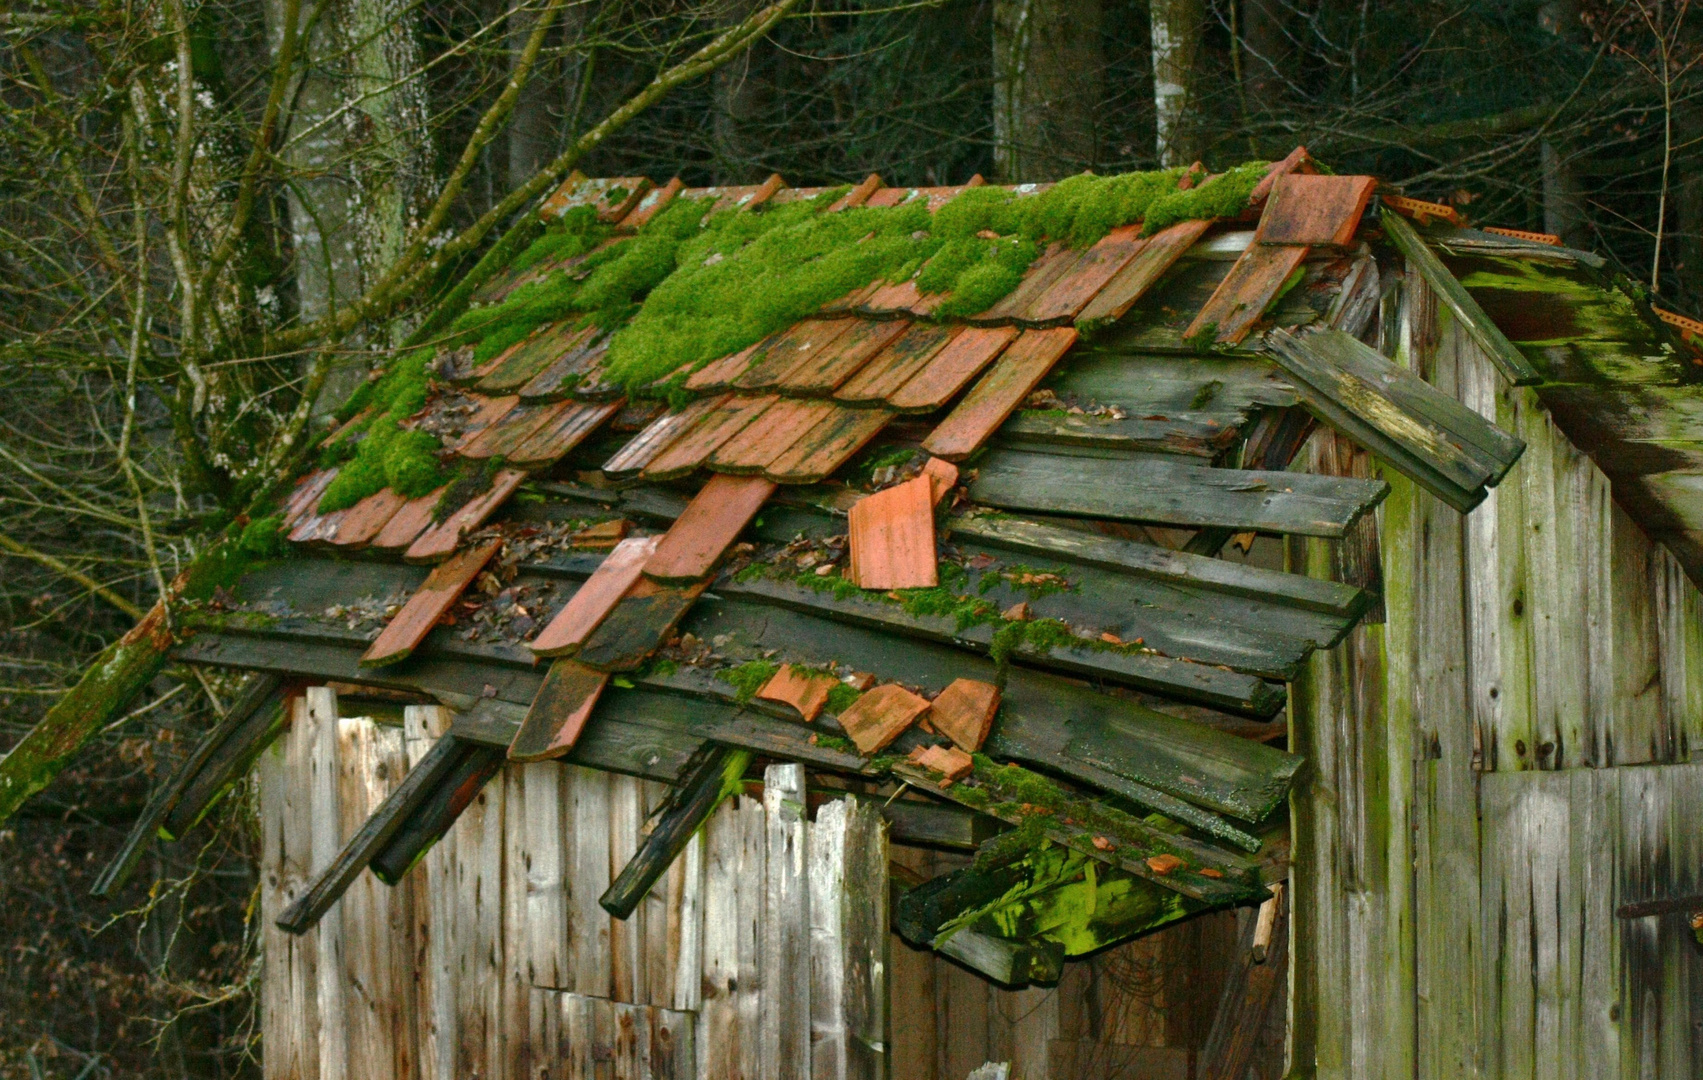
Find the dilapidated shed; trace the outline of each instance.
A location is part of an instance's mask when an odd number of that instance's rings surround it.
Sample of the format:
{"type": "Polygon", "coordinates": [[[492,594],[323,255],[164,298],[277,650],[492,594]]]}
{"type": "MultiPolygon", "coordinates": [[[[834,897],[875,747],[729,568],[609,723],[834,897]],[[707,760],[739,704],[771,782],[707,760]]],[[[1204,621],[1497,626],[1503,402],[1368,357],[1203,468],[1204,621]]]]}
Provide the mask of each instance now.
{"type": "Polygon", "coordinates": [[[1362,177],[1328,175],[1299,150],[1279,164],[955,189],[721,187],[575,177],[543,205],[533,246],[476,276],[441,341],[398,357],[353,399],[279,516],[249,526],[261,563],[186,613],[182,661],[255,672],[242,699],[159,796],[106,881],[121,880],[150,836],[180,837],[238,777],[257,776],[264,836],[265,1062],[268,1077],[961,1077],[991,1061],[1018,1077],[1688,1076],[1702,1066],[1703,995],[1693,934],[1703,781],[1689,748],[1703,737],[1703,399],[1691,325],[1555,238],[1482,228],[1362,177]]]}

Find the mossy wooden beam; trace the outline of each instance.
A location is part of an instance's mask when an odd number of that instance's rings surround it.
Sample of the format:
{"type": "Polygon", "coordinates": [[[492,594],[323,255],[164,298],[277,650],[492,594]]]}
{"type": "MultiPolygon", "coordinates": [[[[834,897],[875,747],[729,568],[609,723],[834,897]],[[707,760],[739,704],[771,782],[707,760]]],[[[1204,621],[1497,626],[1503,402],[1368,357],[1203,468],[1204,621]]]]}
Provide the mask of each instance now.
{"type": "MultiPolygon", "coordinates": [[[[118,852],[91,889],[92,896],[103,897],[123,886],[152,839],[163,830],[166,839],[175,839],[181,832],[162,828],[215,754],[259,716],[270,726],[268,714],[277,710],[283,679],[274,673],[257,673],[249,678],[226,714],[194,748],[165,783],[156,790],[118,852]]],[[[191,821],[199,818],[204,805],[190,816],[191,821]]],[[[193,801],[201,801],[197,795],[191,795],[193,801]]]]}
{"type": "Polygon", "coordinates": [[[409,806],[398,824],[384,823],[388,838],[368,854],[373,873],[388,886],[398,884],[406,874],[449,829],[483,788],[502,768],[506,760],[506,750],[460,742],[452,737],[459,747],[453,755],[446,751],[447,764],[435,769],[409,797],[409,806]]]}
{"type": "Polygon", "coordinates": [[[694,758],[671,794],[652,830],[598,902],[614,918],[626,920],[661,876],[665,874],[692,837],[728,795],[736,792],[753,755],[748,751],[708,743],[694,758]]]}
{"type": "Polygon", "coordinates": [[[1381,220],[1386,236],[1397,249],[1410,260],[1471,337],[1514,385],[1533,385],[1543,382],[1543,377],[1508,339],[1408,222],[1399,214],[1385,206],[1381,211],[1381,220]]]}

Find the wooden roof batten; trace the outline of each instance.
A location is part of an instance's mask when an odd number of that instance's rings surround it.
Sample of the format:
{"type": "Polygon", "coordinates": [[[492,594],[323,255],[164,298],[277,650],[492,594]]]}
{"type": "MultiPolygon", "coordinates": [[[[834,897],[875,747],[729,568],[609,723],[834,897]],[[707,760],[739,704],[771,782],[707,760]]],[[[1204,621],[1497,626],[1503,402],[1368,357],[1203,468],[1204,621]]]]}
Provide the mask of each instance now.
{"type": "MultiPolygon", "coordinates": [[[[548,326],[457,381],[468,412],[453,453],[500,466],[484,491],[384,497],[332,515],[316,512],[333,471],[306,477],[289,501],[287,522],[304,558],[266,571],[275,609],[264,628],[221,620],[177,650],[187,662],[407,688],[455,705],[462,715],[278,923],[303,933],[367,866],[393,884],[506,761],[562,760],[675,783],[659,825],[602,900],[618,918],[638,903],[755,754],[912,786],[981,819],[1020,825],[1055,801],[1045,835],[1104,866],[1207,906],[1257,898],[1287,870],[1283,830],[1271,820],[1302,760],[1268,745],[1287,682],[1314,650],[1334,646],[1375,602],[1368,590],[1214,558],[1234,532],[1345,537],[1389,494],[1386,482],[1290,470],[1314,423],[1331,428],[1465,514],[1518,463],[1525,443],[1365,343],[1382,297],[1378,260],[1403,259],[1513,387],[1549,387],[1542,365],[1486,312],[1483,290],[1444,259],[1502,259],[1589,273],[1596,258],[1517,231],[1470,230],[1456,210],[1380,190],[1374,177],[1319,175],[1302,148],[1272,167],[1238,222],[1184,221],[1147,238],[1127,224],[1080,251],[1052,244],[1015,291],[979,317],[942,321],[912,283],[872,285],[684,379],[689,402],[653,417],[623,442],[609,433],[625,399],[600,377],[609,335],[548,326]],[[320,617],[332,579],[348,595],[410,597],[377,634],[320,617]],[[636,529],[606,554],[550,539],[552,522],[591,518],[636,529]],[[1150,525],[1194,531],[1182,550],[1137,540],[1150,525]],[[1183,831],[1156,829],[1117,808],[1118,801],[1167,817],[1183,831]],[[402,553],[405,561],[339,560],[338,548],[402,553]],[[539,502],[508,505],[528,483],[539,502]],[[747,693],[736,668],[764,676],[747,693]]],[[[540,207],[547,219],[582,205],[626,236],[681,196],[747,214],[807,196],[774,176],[759,185],[714,189],[575,176],[540,207]]],[[[273,705],[220,727],[168,785],[179,818],[277,732],[280,681],[257,682],[273,705]]],[[[964,188],[889,188],[873,175],[828,207],[942,204],[964,188]]],[[[122,880],[146,837],[134,840],[104,880],[122,880]]]]}

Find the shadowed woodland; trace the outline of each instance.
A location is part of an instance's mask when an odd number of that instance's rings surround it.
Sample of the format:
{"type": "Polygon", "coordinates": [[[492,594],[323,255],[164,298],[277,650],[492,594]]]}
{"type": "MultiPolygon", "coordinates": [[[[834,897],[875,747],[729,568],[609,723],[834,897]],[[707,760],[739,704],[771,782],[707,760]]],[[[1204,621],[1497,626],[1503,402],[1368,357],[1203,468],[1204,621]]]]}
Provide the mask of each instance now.
{"type": "MultiPolygon", "coordinates": [[[[1278,0],[953,0],[919,3],[560,0],[243,0],[10,3],[0,7],[0,551],[0,748],[11,748],[214,539],[295,474],[340,403],[401,347],[432,339],[462,277],[525,247],[532,208],[568,175],[680,177],[689,185],[755,183],[776,172],[796,187],[851,184],[876,171],[891,185],[1038,181],[1203,162],[1209,170],[1282,157],[1299,144],[1335,171],[1373,173],[1482,221],[1559,235],[1568,246],[1597,251],[1665,308],[1703,318],[1703,16],[1684,1],[1331,3],[1278,0]]],[[[256,826],[251,798],[240,790],[213,807],[214,827],[155,849],[121,894],[97,901],[89,890],[155,787],[232,701],[237,685],[171,666],[0,828],[0,1078],[258,1075],[256,826]]],[[[1124,960],[1098,973],[1109,993],[1161,996],[1177,975],[1124,960]]]]}

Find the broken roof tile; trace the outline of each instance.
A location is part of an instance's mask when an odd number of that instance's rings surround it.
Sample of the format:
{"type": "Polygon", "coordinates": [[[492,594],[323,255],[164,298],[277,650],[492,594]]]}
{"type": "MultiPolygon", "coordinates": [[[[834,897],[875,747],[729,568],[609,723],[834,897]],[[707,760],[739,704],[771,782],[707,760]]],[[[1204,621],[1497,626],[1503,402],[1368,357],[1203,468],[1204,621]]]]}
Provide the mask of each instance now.
{"type": "Polygon", "coordinates": [[[654,188],[643,195],[629,212],[619,223],[619,228],[624,231],[635,231],[641,228],[651,220],[677,196],[684,187],[683,181],[676,175],[660,188],[654,188]]]}
{"type": "Polygon", "coordinates": [[[854,325],[855,319],[810,319],[799,323],[771,339],[753,353],[751,367],[731,381],[735,388],[748,390],[769,389],[775,387],[792,371],[829,346],[854,325]]]}
{"type": "Polygon", "coordinates": [[[1136,256],[1108,281],[1077,315],[1082,325],[1096,325],[1120,319],[1145,294],[1208,229],[1210,221],[1185,221],[1169,227],[1145,241],[1136,256]]]}
{"type": "Polygon", "coordinates": [[[839,715],[839,721],[860,752],[867,756],[880,751],[906,730],[921,715],[929,709],[929,701],[896,684],[888,683],[871,688],[839,715]]]}
{"type": "Polygon", "coordinates": [[[1077,332],[1072,326],[1024,331],[1007,349],[957,406],[934,430],[923,443],[924,450],[950,461],[961,461],[981,446],[998,426],[1014,411],[1077,340],[1077,332]]]}
{"type": "Polygon", "coordinates": [[[528,648],[538,656],[553,657],[570,653],[583,643],[639,578],[645,563],[654,554],[660,536],[630,537],[616,545],[528,648]]]}
{"type": "Polygon", "coordinates": [[[796,708],[805,722],[813,722],[821,712],[834,688],[839,685],[839,680],[832,674],[786,663],[755,695],[759,699],[783,703],[796,708]]]}
{"type": "Polygon", "coordinates": [[[974,761],[971,755],[958,748],[931,745],[915,747],[909,756],[911,762],[941,775],[940,786],[947,787],[973,772],[974,761]]]}
{"type": "Polygon", "coordinates": [[[508,463],[524,467],[536,468],[551,464],[567,454],[620,410],[624,402],[618,400],[611,402],[564,403],[567,407],[538,428],[505,456],[508,463]]]}
{"type": "Polygon", "coordinates": [[[783,397],[706,458],[705,465],[715,472],[739,474],[757,474],[782,455],[836,408],[831,401],[783,397]]]}
{"type": "Polygon", "coordinates": [[[931,478],[922,475],[858,500],[849,511],[850,578],[861,588],[882,590],[930,587],[939,584],[934,517],[934,503],[931,478]]]}
{"type": "Polygon", "coordinates": [[[1014,327],[970,327],[960,332],[913,377],[887,398],[888,404],[902,412],[933,412],[952,398],[1002,352],[1020,333],[1014,327]]]}
{"type": "Polygon", "coordinates": [[[666,413],[652,421],[602,466],[603,471],[612,478],[618,479],[638,473],[685,432],[730,400],[732,395],[696,399],[679,412],[666,413]]]}
{"type": "Polygon", "coordinates": [[[504,416],[502,420],[489,426],[459,448],[460,457],[476,460],[509,455],[535,433],[552,423],[564,412],[575,405],[570,401],[560,401],[534,405],[520,405],[504,416]]]}
{"type": "Polygon", "coordinates": [[[961,750],[973,753],[979,750],[987,737],[1000,703],[1000,691],[994,684],[959,677],[934,699],[928,719],[935,729],[952,740],[961,750]]]}
{"type": "Polygon", "coordinates": [[[1132,225],[1113,230],[1086,251],[1081,252],[1075,262],[1024,310],[1020,317],[1023,321],[1040,322],[1074,318],[1117,274],[1135,259],[1147,242],[1140,237],[1140,227],[1132,225]]]}
{"type": "Polygon", "coordinates": [[[716,408],[705,413],[698,422],[680,433],[644,470],[644,476],[650,480],[668,479],[685,475],[699,468],[713,452],[755,420],[780,399],[775,395],[758,396],[731,396],[716,408]]]}
{"type": "Polygon", "coordinates": [[[1377,183],[1372,176],[1314,175],[1291,173],[1277,178],[1256,230],[1255,243],[1345,246],[1351,241],[1377,183]]]}
{"type": "Polygon", "coordinates": [[[1214,340],[1221,343],[1239,343],[1259,320],[1294,272],[1301,268],[1309,250],[1306,246],[1254,244],[1245,250],[1185,331],[1185,339],[1191,340],[1215,327],[1214,340]]]}
{"type": "Polygon", "coordinates": [[[567,395],[591,375],[609,348],[610,337],[595,328],[587,328],[583,335],[579,337],[552,362],[518,388],[518,393],[524,403],[567,395]]]}
{"type": "Polygon", "coordinates": [[[447,484],[425,495],[409,500],[395,513],[369,544],[370,548],[380,552],[400,552],[406,550],[431,525],[435,508],[449,486],[447,484]]]}
{"type": "Polygon", "coordinates": [[[765,474],[777,483],[794,484],[813,483],[826,478],[857,453],[891,420],[894,414],[887,409],[836,407],[783,454],[766,467],[765,474]]]}
{"type": "Polygon", "coordinates": [[[644,567],[645,577],[663,583],[694,582],[704,580],[775,489],[774,483],[762,477],[748,477],[717,474],[711,477],[669,529],[644,567]]]}
{"type": "Polygon", "coordinates": [[[882,188],[883,181],[879,174],[871,173],[862,181],[844,194],[827,208],[827,212],[833,212],[852,207],[862,206],[872,194],[882,188]]]}
{"type": "Polygon", "coordinates": [[[371,667],[389,665],[408,658],[487,564],[501,546],[501,539],[494,539],[459,553],[435,567],[360,659],[361,665],[371,667]]]}
{"type": "Polygon", "coordinates": [[[439,523],[423,532],[407,549],[403,558],[411,562],[436,562],[451,555],[459,544],[462,536],[476,529],[501,506],[526,477],[524,471],[505,469],[496,474],[489,489],[474,497],[439,523]]]}
{"type": "Polygon", "coordinates": [[[349,509],[331,540],[335,546],[350,549],[360,548],[370,543],[409,500],[388,487],[365,498],[349,509]]]}
{"type": "Polygon", "coordinates": [[[1404,216],[1412,218],[1422,226],[1428,224],[1433,220],[1441,220],[1453,225],[1462,227],[1466,226],[1466,219],[1452,206],[1431,202],[1394,194],[1384,194],[1382,198],[1383,203],[1404,216]]]}
{"type": "Polygon", "coordinates": [[[909,324],[903,334],[889,344],[835,392],[836,399],[847,402],[881,402],[894,393],[927,365],[961,331],[958,327],[927,323],[909,324]]]}
{"type": "Polygon", "coordinates": [[[552,663],[509,747],[508,759],[517,762],[533,762],[551,760],[566,755],[577,742],[609,679],[608,675],[564,657],[552,663]]]}
{"type": "Polygon", "coordinates": [[[938,505],[942,498],[958,483],[959,471],[956,465],[937,457],[931,457],[922,469],[922,474],[931,480],[931,498],[934,504],[938,505]]]}
{"type": "Polygon", "coordinates": [[[783,394],[830,395],[911,325],[907,320],[878,322],[867,320],[853,320],[851,325],[828,345],[790,370],[778,385],[783,394]]]}

